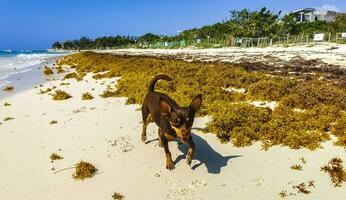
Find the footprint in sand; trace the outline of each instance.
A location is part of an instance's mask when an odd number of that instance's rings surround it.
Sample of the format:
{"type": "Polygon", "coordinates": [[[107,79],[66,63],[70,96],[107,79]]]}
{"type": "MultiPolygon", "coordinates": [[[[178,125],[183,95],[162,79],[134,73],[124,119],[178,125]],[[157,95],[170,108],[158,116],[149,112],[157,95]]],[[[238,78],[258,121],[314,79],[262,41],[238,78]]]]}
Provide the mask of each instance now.
{"type": "Polygon", "coordinates": [[[196,195],[194,189],[197,187],[205,187],[209,185],[208,182],[207,182],[203,180],[196,180],[192,181],[189,185],[185,186],[183,185],[177,184],[170,180],[166,180],[166,183],[173,185],[173,188],[169,189],[169,194],[168,192],[167,197],[168,199],[181,200],[203,200],[203,198],[199,196],[196,195]]]}
{"type": "Polygon", "coordinates": [[[124,136],[120,137],[114,140],[111,145],[115,147],[121,151],[123,152],[127,152],[131,151],[134,147],[134,145],[133,145],[128,141],[132,141],[131,140],[128,136],[124,136]]]}

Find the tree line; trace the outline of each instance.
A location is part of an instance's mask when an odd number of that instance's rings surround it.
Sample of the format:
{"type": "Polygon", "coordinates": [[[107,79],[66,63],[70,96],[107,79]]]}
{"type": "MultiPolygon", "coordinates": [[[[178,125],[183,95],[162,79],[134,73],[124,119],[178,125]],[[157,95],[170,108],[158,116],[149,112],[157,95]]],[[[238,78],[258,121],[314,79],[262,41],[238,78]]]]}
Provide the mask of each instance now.
{"type": "Polygon", "coordinates": [[[56,41],[51,47],[55,49],[65,49],[69,50],[74,49],[102,49],[110,47],[118,48],[142,43],[165,42],[184,40],[192,40],[211,37],[216,39],[231,35],[235,37],[251,37],[255,38],[260,37],[266,37],[277,38],[283,35],[291,34],[289,35],[310,34],[316,32],[329,32],[334,33],[346,31],[346,13],[340,13],[338,14],[335,21],[331,22],[319,21],[298,23],[292,14],[287,14],[280,18],[282,12],[273,12],[264,7],[257,11],[252,11],[248,9],[244,9],[239,11],[235,10],[230,11],[230,15],[229,19],[215,24],[192,29],[185,30],[181,32],[176,36],[158,35],[151,33],[145,34],[139,37],[129,36],[102,37],[94,39],[92,39],[85,37],[75,40],[68,40],[61,43],[56,41]]]}

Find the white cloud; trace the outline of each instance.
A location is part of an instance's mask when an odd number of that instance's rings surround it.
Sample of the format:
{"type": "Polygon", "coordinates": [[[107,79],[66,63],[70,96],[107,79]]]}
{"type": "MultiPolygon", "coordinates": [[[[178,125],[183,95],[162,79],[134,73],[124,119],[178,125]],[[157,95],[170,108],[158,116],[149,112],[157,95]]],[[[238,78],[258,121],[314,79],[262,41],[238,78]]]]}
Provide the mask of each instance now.
{"type": "Polygon", "coordinates": [[[334,5],[325,4],[320,7],[316,7],[317,10],[330,10],[339,12],[340,11],[339,7],[338,7],[334,5]]]}

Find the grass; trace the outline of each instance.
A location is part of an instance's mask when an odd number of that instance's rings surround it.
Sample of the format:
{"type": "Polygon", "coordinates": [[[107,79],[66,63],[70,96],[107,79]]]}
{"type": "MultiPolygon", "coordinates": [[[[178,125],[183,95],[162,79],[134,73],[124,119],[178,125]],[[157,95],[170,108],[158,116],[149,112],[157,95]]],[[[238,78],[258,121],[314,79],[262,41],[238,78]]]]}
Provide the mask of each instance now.
{"type": "Polygon", "coordinates": [[[12,86],[7,86],[1,90],[6,91],[8,91],[9,92],[14,90],[14,87],[12,86]]]}
{"type": "Polygon", "coordinates": [[[91,94],[92,93],[87,92],[85,93],[83,93],[82,96],[82,100],[90,100],[94,98],[91,94]]]}
{"type": "Polygon", "coordinates": [[[12,117],[6,117],[2,120],[4,121],[8,121],[13,120],[15,119],[12,117]]]}
{"type": "Polygon", "coordinates": [[[4,106],[11,106],[11,104],[7,102],[6,103],[5,101],[4,106]]]}
{"type": "Polygon", "coordinates": [[[121,77],[116,86],[117,90],[106,89],[100,97],[127,97],[127,104],[141,104],[146,93],[150,80],[156,75],[162,73],[170,76],[174,79],[169,82],[162,81],[157,83],[156,90],[167,94],[177,101],[181,106],[188,106],[193,98],[199,94],[203,94],[203,105],[197,116],[211,116],[212,120],[208,124],[207,128],[217,135],[221,142],[230,142],[239,147],[247,146],[259,141],[263,144],[265,150],[275,145],[283,145],[294,149],[305,148],[313,150],[321,147],[321,143],[330,139],[331,133],[339,138],[337,144],[346,147],[346,114],[346,89],[335,82],[341,82],[342,76],[335,75],[333,79],[328,79],[324,71],[316,71],[315,76],[308,76],[302,72],[294,75],[280,74],[270,76],[276,69],[267,72],[256,71],[256,67],[246,66],[236,66],[224,63],[210,63],[186,62],[178,60],[133,56],[122,56],[107,54],[100,54],[88,52],[70,55],[59,61],[61,64],[72,65],[81,78],[87,73],[94,73],[94,79],[121,77]],[[257,108],[247,103],[254,100],[271,101],[278,101],[278,106],[273,110],[266,108],[257,108]],[[229,87],[246,89],[247,93],[229,93],[222,90],[229,87]],[[301,109],[305,112],[295,112],[294,109],[301,109]],[[319,79],[324,76],[324,80],[319,79]]]}
{"type": "Polygon", "coordinates": [[[53,95],[53,100],[55,100],[59,101],[68,99],[72,97],[72,96],[64,91],[60,90],[57,90],[53,95]]]}
{"type": "Polygon", "coordinates": [[[93,177],[98,170],[94,165],[88,162],[81,161],[75,165],[75,171],[72,176],[75,180],[84,180],[84,179],[93,177]]]}
{"type": "Polygon", "coordinates": [[[344,181],[345,183],[346,181],[346,171],[343,166],[342,163],[344,162],[339,158],[335,157],[328,162],[328,164],[322,167],[321,166],[321,171],[322,171],[329,174],[331,180],[335,187],[341,187],[344,181]]]}
{"type": "Polygon", "coordinates": [[[124,197],[122,194],[115,192],[112,196],[113,200],[122,200],[124,197]]]}
{"type": "Polygon", "coordinates": [[[63,159],[64,158],[59,155],[55,153],[52,153],[50,156],[50,158],[52,161],[59,160],[63,159]]]}
{"type": "Polygon", "coordinates": [[[49,75],[50,75],[54,74],[53,70],[50,68],[46,66],[45,65],[43,73],[48,76],[49,75]]]}

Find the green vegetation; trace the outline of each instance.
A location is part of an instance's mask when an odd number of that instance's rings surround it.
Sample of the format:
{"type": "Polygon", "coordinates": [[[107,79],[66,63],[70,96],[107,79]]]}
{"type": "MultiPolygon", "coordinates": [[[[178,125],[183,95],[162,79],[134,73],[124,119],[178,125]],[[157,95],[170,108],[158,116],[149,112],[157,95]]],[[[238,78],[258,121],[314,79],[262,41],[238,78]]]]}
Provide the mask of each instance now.
{"type": "MultiPolygon", "coordinates": [[[[281,37],[289,34],[292,36],[300,36],[310,34],[317,32],[330,32],[334,37],[336,33],[344,32],[346,29],[346,13],[340,13],[338,14],[335,21],[331,22],[318,21],[298,23],[291,14],[280,17],[282,12],[273,12],[264,7],[262,9],[253,11],[248,9],[230,11],[230,17],[226,20],[210,25],[204,26],[200,28],[196,28],[185,30],[174,36],[156,35],[152,33],[147,33],[139,37],[122,36],[97,38],[94,40],[86,37],[82,37],[78,40],[66,41],[63,43],[56,42],[51,46],[55,49],[66,49],[70,50],[91,49],[103,49],[109,47],[115,48],[126,47],[149,47],[149,43],[153,44],[158,43],[179,41],[186,46],[192,43],[196,46],[196,39],[201,39],[205,41],[198,45],[201,47],[213,47],[209,40],[229,42],[229,39],[238,37],[253,38],[268,37],[276,41],[281,37]]],[[[167,47],[163,43],[158,47],[167,47]]],[[[284,46],[288,46],[286,43],[284,46]]]]}
{"type": "Polygon", "coordinates": [[[52,46],[52,48],[57,49],[77,50],[84,49],[96,49],[110,47],[122,47],[127,45],[132,44],[135,42],[136,37],[126,36],[116,36],[114,37],[103,37],[97,38],[94,40],[91,39],[86,37],[82,37],[78,40],[68,40],[62,43],[59,42],[55,42],[52,46]]]}
{"type": "Polygon", "coordinates": [[[60,90],[58,90],[54,93],[56,94],[53,94],[53,100],[58,100],[56,101],[65,100],[71,98],[72,96],[64,91],[60,90]]]}
{"type": "Polygon", "coordinates": [[[331,180],[335,187],[341,187],[344,181],[345,183],[346,181],[346,171],[343,166],[342,163],[344,162],[339,158],[332,158],[328,163],[328,164],[322,167],[321,166],[321,171],[328,173],[331,179],[331,180]]]}
{"type": "Polygon", "coordinates": [[[63,159],[64,158],[59,155],[55,153],[52,153],[50,156],[50,158],[52,161],[59,160],[63,159]]]}
{"type": "Polygon", "coordinates": [[[49,75],[54,74],[54,73],[52,69],[46,66],[45,65],[43,73],[48,76],[49,75]]]}
{"type": "Polygon", "coordinates": [[[124,197],[122,194],[115,192],[112,196],[113,200],[122,200],[124,197]]]}
{"type": "Polygon", "coordinates": [[[213,118],[208,124],[208,129],[215,134],[223,142],[232,142],[235,146],[242,147],[250,145],[258,141],[263,142],[263,150],[275,145],[284,145],[295,149],[302,148],[315,149],[320,147],[322,142],[330,139],[331,133],[339,138],[339,145],[346,147],[345,117],[346,105],[346,88],[332,83],[340,81],[343,76],[335,76],[333,80],[326,79],[321,82],[320,77],[325,77],[324,71],[319,72],[305,80],[304,74],[291,76],[281,75],[273,77],[263,72],[256,71],[223,63],[191,63],[178,60],[163,59],[146,57],[119,56],[108,54],[100,54],[88,52],[66,56],[60,63],[74,66],[77,74],[95,73],[95,79],[122,76],[115,86],[117,90],[109,89],[105,90],[101,97],[115,97],[126,96],[128,104],[141,103],[147,92],[148,85],[153,76],[162,73],[170,76],[174,79],[170,82],[162,81],[158,82],[156,90],[166,93],[183,106],[187,106],[196,95],[203,94],[203,106],[197,115],[202,116],[208,115],[213,118]],[[278,106],[273,110],[266,108],[258,108],[248,103],[255,100],[278,101],[278,106]],[[224,88],[244,88],[247,93],[233,93],[225,92],[224,88]]]}
{"type": "Polygon", "coordinates": [[[84,179],[93,177],[98,170],[94,165],[88,162],[81,161],[75,165],[75,171],[72,176],[75,180],[84,180],[84,179]]]}
{"type": "Polygon", "coordinates": [[[7,102],[6,103],[5,101],[4,106],[11,106],[11,104],[7,102]]]}
{"type": "Polygon", "coordinates": [[[92,93],[87,92],[85,93],[83,93],[82,96],[82,100],[90,100],[94,98],[91,94],[92,93]]]}

